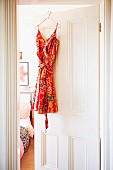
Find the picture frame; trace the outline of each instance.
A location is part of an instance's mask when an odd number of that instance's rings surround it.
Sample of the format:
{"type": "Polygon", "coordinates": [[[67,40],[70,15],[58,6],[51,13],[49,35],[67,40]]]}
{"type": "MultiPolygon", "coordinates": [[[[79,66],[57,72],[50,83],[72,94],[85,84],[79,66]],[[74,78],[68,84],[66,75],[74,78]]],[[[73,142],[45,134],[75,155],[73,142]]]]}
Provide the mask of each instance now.
{"type": "Polygon", "coordinates": [[[28,86],[29,84],[29,62],[20,62],[19,64],[20,78],[20,86],[28,86]]]}
{"type": "Polygon", "coordinates": [[[19,52],[19,59],[22,60],[22,52],[19,52]]]}

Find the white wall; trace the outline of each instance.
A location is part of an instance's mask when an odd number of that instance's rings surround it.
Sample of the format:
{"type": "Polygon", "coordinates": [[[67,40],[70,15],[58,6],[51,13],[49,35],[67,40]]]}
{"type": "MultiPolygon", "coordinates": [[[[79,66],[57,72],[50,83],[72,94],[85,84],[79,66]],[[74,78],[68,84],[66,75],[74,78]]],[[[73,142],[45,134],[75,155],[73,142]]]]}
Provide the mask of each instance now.
{"type": "Polygon", "coordinates": [[[29,62],[29,86],[33,88],[35,87],[35,84],[38,73],[38,58],[36,54],[36,42],[35,38],[36,40],[36,35],[33,23],[32,21],[26,22],[22,22],[20,19],[19,22],[19,51],[22,52],[22,58],[23,56],[22,60],[19,61],[22,62],[29,62]]]}

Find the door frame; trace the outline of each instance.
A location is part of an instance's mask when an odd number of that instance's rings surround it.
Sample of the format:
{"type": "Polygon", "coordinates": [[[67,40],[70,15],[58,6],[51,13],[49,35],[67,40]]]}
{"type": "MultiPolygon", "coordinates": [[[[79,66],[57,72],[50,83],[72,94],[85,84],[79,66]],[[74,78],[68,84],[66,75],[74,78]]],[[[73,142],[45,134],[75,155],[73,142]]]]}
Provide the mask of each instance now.
{"type": "Polygon", "coordinates": [[[102,0],[100,4],[100,7],[102,10],[100,14],[101,15],[100,18],[101,26],[100,41],[100,68],[100,81],[101,79],[100,86],[100,121],[101,127],[100,131],[101,139],[101,170],[110,170],[110,131],[109,127],[110,117],[110,23],[111,7],[110,0],[102,0]],[[101,42],[101,37],[103,40],[103,42],[101,42]],[[101,48],[101,47],[103,47],[102,51],[101,48]],[[102,63],[103,65],[102,67],[101,65],[102,63]]]}
{"type": "MultiPolygon", "coordinates": [[[[18,108],[19,107],[15,106],[17,111],[16,113],[12,112],[12,116],[14,116],[12,122],[12,126],[10,126],[9,120],[6,120],[7,125],[8,123],[7,132],[7,136],[6,136],[8,144],[12,142],[13,149],[9,144],[8,153],[6,154],[10,155],[13,155],[10,163],[11,166],[14,167],[16,163],[16,169],[19,170],[20,170],[20,154],[19,137],[19,121],[18,108]],[[16,126],[16,134],[17,140],[15,140],[15,136],[14,136],[12,128],[15,129],[16,126]],[[14,115],[17,114],[17,116],[14,115]],[[9,137],[10,134],[10,139],[9,137]],[[15,157],[13,156],[16,155],[15,157]]],[[[109,8],[110,10],[110,4],[106,1],[108,0],[103,0],[104,2],[104,10],[105,26],[104,24],[105,29],[104,36],[105,54],[105,62],[106,68],[103,72],[104,75],[105,73],[105,80],[107,80],[109,79],[108,71],[109,69],[109,60],[107,57],[109,54],[107,42],[109,42],[109,34],[108,34],[110,27],[108,28],[107,22],[108,18],[110,19],[108,15],[107,14],[109,8]]],[[[105,91],[104,91],[106,95],[104,95],[104,101],[107,101],[107,103],[105,103],[104,112],[104,118],[108,118],[103,123],[105,126],[103,137],[105,140],[108,135],[109,135],[109,131],[108,127],[109,119],[107,114],[109,109],[109,100],[106,100],[109,98],[109,94],[108,89],[109,84],[106,84],[106,81],[104,83],[105,91]]],[[[109,159],[107,159],[109,155],[108,156],[109,150],[109,140],[103,143],[103,159],[105,160],[105,164],[102,170],[107,170],[109,166],[109,159]]],[[[15,71],[16,75],[15,77],[9,77],[9,75],[8,73],[7,78],[11,80],[8,81],[12,84],[18,80],[18,62],[16,57],[15,56],[13,63],[16,63],[17,65],[12,71],[11,69],[11,73],[15,71]]],[[[11,96],[7,99],[12,101],[13,103],[14,99],[18,104],[19,98],[19,86],[17,83],[17,87],[16,89],[14,88],[13,90],[15,95],[16,94],[18,95],[11,96]]],[[[6,113],[8,113],[14,110],[11,110],[6,104],[6,109],[8,112],[6,113]]],[[[6,84],[7,87],[6,87],[10,92],[10,88],[11,90],[10,84],[6,84]]],[[[12,60],[7,67],[11,67],[12,64],[12,60]]],[[[98,4],[100,10],[100,0],[98,0],[99,3],[98,4]]],[[[100,111],[99,113],[99,121],[100,119],[100,111]]],[[[100,12],[99,10],[99,14],[100,16],[100,12]]],[[[6,71],[7,73],[7,69],[6,67],[6,71]]],[[[100,96],[100,91],[99,94],[100,96]]],[[[6,66],[6,63],[5,64],[6,66]]],[[[100,122],[99,123],[100,125],[100,122]]]]}

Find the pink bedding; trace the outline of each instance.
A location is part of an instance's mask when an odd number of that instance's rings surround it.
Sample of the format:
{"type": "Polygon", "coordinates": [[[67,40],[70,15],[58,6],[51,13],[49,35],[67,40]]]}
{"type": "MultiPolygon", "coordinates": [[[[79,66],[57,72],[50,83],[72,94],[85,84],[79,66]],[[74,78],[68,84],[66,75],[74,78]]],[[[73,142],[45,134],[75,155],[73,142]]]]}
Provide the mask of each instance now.
{"type": "Polygon", "coordinates": [[[24,138],[24,139],[23,141],[24,132],[21,137],[23,138],[20,138],[20,159],[21,159],[25,151],[24,148],[25,150],[25,145],[24,147],[25,143],[27,147],[27,139],[28,139],[26,135],[28,134],[28,136],[33,138],[34,133],[34,129],[32,125],[31,126],[30,117],[30,107],[31,107],[29,102],[27,103],[20,103],[20,126],[22,129],[22,126],[25,130],[23,132],[26,130],[27,132],[24,138]]]}
{"type": "Polygon", "coordinates": [[[20,159],[21,159],[24,153],[24,148],[23,143],[20,137],[20,159]]]}
{"type": "Polygon", "coordinates": [[[30,124],[25,127],[28,132],[30,134],[30,138],[31,136],[33,139],[34,132],[33,128],[31,124],[30,124]]]}

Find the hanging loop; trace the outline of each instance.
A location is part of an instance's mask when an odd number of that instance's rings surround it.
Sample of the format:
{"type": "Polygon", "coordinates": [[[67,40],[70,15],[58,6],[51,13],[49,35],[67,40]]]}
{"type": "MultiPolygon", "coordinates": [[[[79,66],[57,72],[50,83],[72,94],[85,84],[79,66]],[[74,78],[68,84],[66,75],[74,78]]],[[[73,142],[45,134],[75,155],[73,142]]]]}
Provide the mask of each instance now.
{"type": "Polygon", "coordinates": [[[49,16],[53,13],[50,11],[48,11],[49,15],[48,13],[48,19],[51,17],[49,16]]]}

